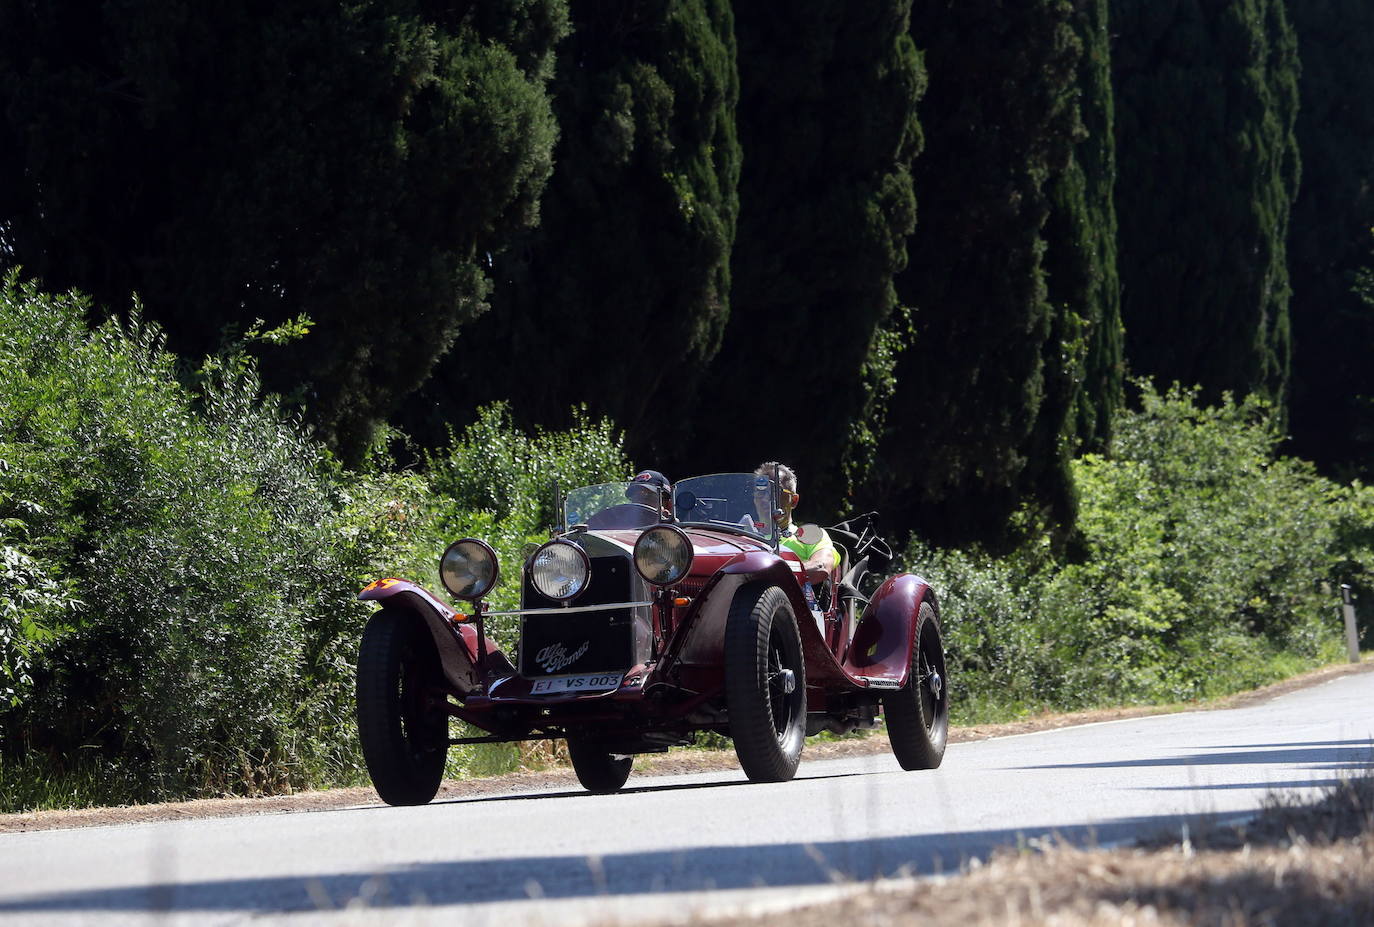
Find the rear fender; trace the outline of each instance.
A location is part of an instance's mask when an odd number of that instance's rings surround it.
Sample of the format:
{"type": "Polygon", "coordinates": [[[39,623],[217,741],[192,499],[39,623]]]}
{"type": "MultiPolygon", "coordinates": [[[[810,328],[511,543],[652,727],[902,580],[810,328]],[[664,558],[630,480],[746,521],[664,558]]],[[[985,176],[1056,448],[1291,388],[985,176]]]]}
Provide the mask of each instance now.
{"type": "Polygon", "coordinates": [[[914,574],[902,573],[888,578],[876,591],[859,621],[845,660],[845,670],[855,676],[881,677],[897,680],[898,685],[904,685],[909,674],[921,603],[928,601],[939,615],[934,592],[926,581],[914,574]]]}
{"type": "MultiPolygon", "coordinates": [[[[424,622],[434,640],[446,679],[460,696],[465,696],[480,688],[482,675],[477,668],[477,632],[475,626],[462,621],[462,617],[422,587],[404,580],[389,578],[372,583],[360,592],[359,600],[374,601],[389,608],[411,611],[424,622]]],[[[488,654],[499,652],[489,637],[486,642],[488,654]]]]}

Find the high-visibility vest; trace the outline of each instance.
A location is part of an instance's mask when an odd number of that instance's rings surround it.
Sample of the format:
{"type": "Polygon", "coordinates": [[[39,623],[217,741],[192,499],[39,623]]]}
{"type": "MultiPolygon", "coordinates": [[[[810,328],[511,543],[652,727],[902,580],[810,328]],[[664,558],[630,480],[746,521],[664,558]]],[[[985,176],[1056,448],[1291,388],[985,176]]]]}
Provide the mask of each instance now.
{"type": "Polygon", "coordinates": [[[830,562],[821,564],[826,569],[832,569],[839,561],[839,553],[835,548],[828,534],[824,529],[820,529],[821,533],[820,539],[812,544],[803,543],[797,535],[795,530],[781,539],[780,544],[796,554],[801,561],[805,564],[813,560],[819,552],[826,551],[830,554],[830,562]]]}

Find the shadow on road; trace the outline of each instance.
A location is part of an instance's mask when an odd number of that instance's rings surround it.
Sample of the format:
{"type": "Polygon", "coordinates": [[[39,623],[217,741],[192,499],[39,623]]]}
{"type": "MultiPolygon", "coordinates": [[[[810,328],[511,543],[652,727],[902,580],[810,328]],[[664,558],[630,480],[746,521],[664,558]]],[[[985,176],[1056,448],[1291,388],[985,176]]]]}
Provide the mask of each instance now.
{"type": "MultiPolygon", "coordinates": [[[[429,803],[434,806],[476,804],[476,803],[577,798],[591,799],[603,796],[579,788],[574,790],[549,791],[524,793],[506,793],[495,795],[437,800],[429,803]]],[[[758,784],[742,778],[728,780],[705,782],[687,782],[625,787],[616,792],[617,796],[682,791],[700,789],[716,789],[740,787],[758,788],[758,784]]],[[[872,775],[865,772],[799,775],[792,781],[839,779],[872,775]]],[[[381,806],[365,806],[344,810],[355,811],[385,811],[381,806]]]]}
{"type": "Polygon", "coordinates": [[[1178,830],[1187,817],[1165,815],[1114,820],[1095,827],[1033,828],[839,841],[804,845],[780,843],[617,854],[600,857],[534,855],[489,860],[424,863],[382,871],[347,871],[308,877],[280,876],[164,883],[118,889],[87,889],[0,900],[0,914],[135,912],[184,914],[202,912],[280,913],[340,908],[350,904],[389,909],[416,905],[474,904],[541,898],[566,898],[779,886],[806,886],[903,874],[935,874],[952,871],[971,858],[986,858],[994,848],[1054,839],[1077,845],[1109,844],[1128,839],[1143,831],[1178,830]]]}
{"type": "Polygon", "coordinates": [[[1246,752],[1197,753],[1180,756],[1160,756],[1129,760],[1009,767],[1015,769],[1079,769],[1232,765],[1259,765],[1288,764],[1301,765],[1311,769],[1331,771],[1365,769],[1374,756],[1369,742],[1363,740],[1358,747],[1328,746],[1318,744],[1289,746],[1279,749],[1258,749],[1246,752]]]}

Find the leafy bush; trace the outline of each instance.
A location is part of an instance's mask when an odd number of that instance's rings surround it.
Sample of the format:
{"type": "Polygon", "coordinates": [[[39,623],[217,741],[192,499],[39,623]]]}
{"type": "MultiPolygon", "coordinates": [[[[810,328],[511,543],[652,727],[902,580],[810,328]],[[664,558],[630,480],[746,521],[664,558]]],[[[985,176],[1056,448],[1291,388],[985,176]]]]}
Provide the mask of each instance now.
{"type": "Polygon", "coordinates": [[[1053,556],[1045,539],[1001,561],[974,551],[934,551],[913,543],[905,558],[932,578],[940,595],[955,677],[974,716],[1044,707],[1075,708],[1104,703],[1166,701],[1204,697],[1257,684],[1339,651],[1339,625],[1330,584],[1369,576],[1374,529],[1374,494],[1358,484],[1345,488],[1322,478],[1305,462],[1274,456],[1280,437],[1271,408],[1257,398],[1200,408],[1194,393],[1176,389],[1162,396],[1142,384],[1141,409],[1121,416],[1108,456],[1087,455],[1073,465],[1080,501],[1079,554],[1068,562],[1053,556]]]}
{"type": "MultiPolygon", "coordinates": [[[[128,322],[87,327],[85,300],[75,295],[46,295],[10,274],[0,292],[0,778],[1,808],[268,791],[360,781],[363,777],[353,718],[354,669],[359,637],[372,608],[355,600],[359,587],[381,575],[409,575],[438,588],[434,568],[444,543],[464,533],[484,537],[499,551],[506,578],[494,602],[514,605],[521,548],[552,523],[551,478],[568,485],[623,477],[630,471],[611,424],[580,422],[571,432],[521,434],[503,406],[484,409],[475,425],[427,460],[430,473],[396,472],[380,451],[361,471],[344,470],[275,400],[261,398],[254,365],[242,355],[211,359],[184,385],[156,327],[142,323],[136,304],[128,322]]],[[[456,751],[458,762],[474,769],[508,768],[520,755],[513,750],[456,751]]]]}
{"type": "MultiPolygon", "coordinates": [[[[519,568],[527,545],[546,540],[556,520],[553,497],[555,482],[563,493],[575,486],[629,479],[633,472],[623,450],[623,440],[608,419],[592,423],[583,409],[575,413],[575,425],[570,431],[524,433],[514,425],[508,406],[499,402],[480,410],[477,420],[459,436],[453,434],[447,447],[426,456],[425,469],[433,495],[430,504],[441,545],[429,562],[435,565],[443,544],[464,536],[477,536],[490,543],[499,555],[502,580],[490,599],[499,610],[519,607],[519,568]]],[[[498,628],[497,635],[507,645],[514,642],[509,628],[498,628]]],[[[429,567],[433,582],[438,582],[434,566],[429,567]]]]}
{"type": "Polygon", "coordinates": [[[5,528],[5,677],[14,694],[0,717],[0,750],[9,765],[40,758],[55,781],[101,769],[101,778],[126,782],[125,800],[214,792],[270,790],[357,774],[351,716],[352,661],[366,609],[354,600],[358,586],[410,545],[410,527],[395,514],[419,503],[420,485],[412,478],[347,474],[274,403],[262,401],[251,365],[192,392],[177,382],[177,364],[156,328],[141,323],[136,305],[130,321],[87,329],[82,298],[44,295],[11,275],[5,280],[0,325],[0,513],[5,528]]]}

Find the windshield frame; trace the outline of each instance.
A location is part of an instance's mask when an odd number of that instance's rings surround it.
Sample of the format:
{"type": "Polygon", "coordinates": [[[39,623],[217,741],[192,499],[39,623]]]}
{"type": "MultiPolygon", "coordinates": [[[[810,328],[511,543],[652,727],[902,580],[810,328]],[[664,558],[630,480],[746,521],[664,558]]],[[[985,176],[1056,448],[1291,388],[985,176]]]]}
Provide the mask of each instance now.
{"type": "Polygon", "coordinates": [[[779,506],[777,474],[764,477],[755,472],[724,472],[691,477],[678,480],[673,486],[673,506],[675,521],[682,526],[703,528],[730,532],[766,542],[776,549],[782,537],[776,517],[779,506]],[[737,520],[688,518],[683,517],[679,497],[682,491],[690,492],[699,499],[706,499],[714,503],[733,503],[737,509],[743,503],[731,494],[721,495],[725,482],[737,480],[744,486],[748,485],[751,507],[758,480],[766,480],[769,494],[769,511],[775,515],[767,520],[768,531],[764,533],[752,528],[747,528],[737,520]],[[702,495],[695,492],[695,487],[710,487],[711,495],[702,495]]]}
{"type": "Polygon", "coordinates": [[[640,505],[647,509],[658,509],[654,524],[665,522],[662,512],[662,497],[658,488],[634,481],[616,481],[612,480],[580,486],[562,494],[559,510],[562,533],[569,533],[575,528],[587,524],[589,518],[618,505],[640,505]],[[628,493],[632,487],[653,492],[660,499],[657,507],[635,502],[628,493]],[[584,500],[600,507],[587,510],[584,500]],[[579,511],[573,512],[571,508],[573,504],[579,505],[579,511]],[[601,500],[594,503],[599,495],[601,500]]]}

